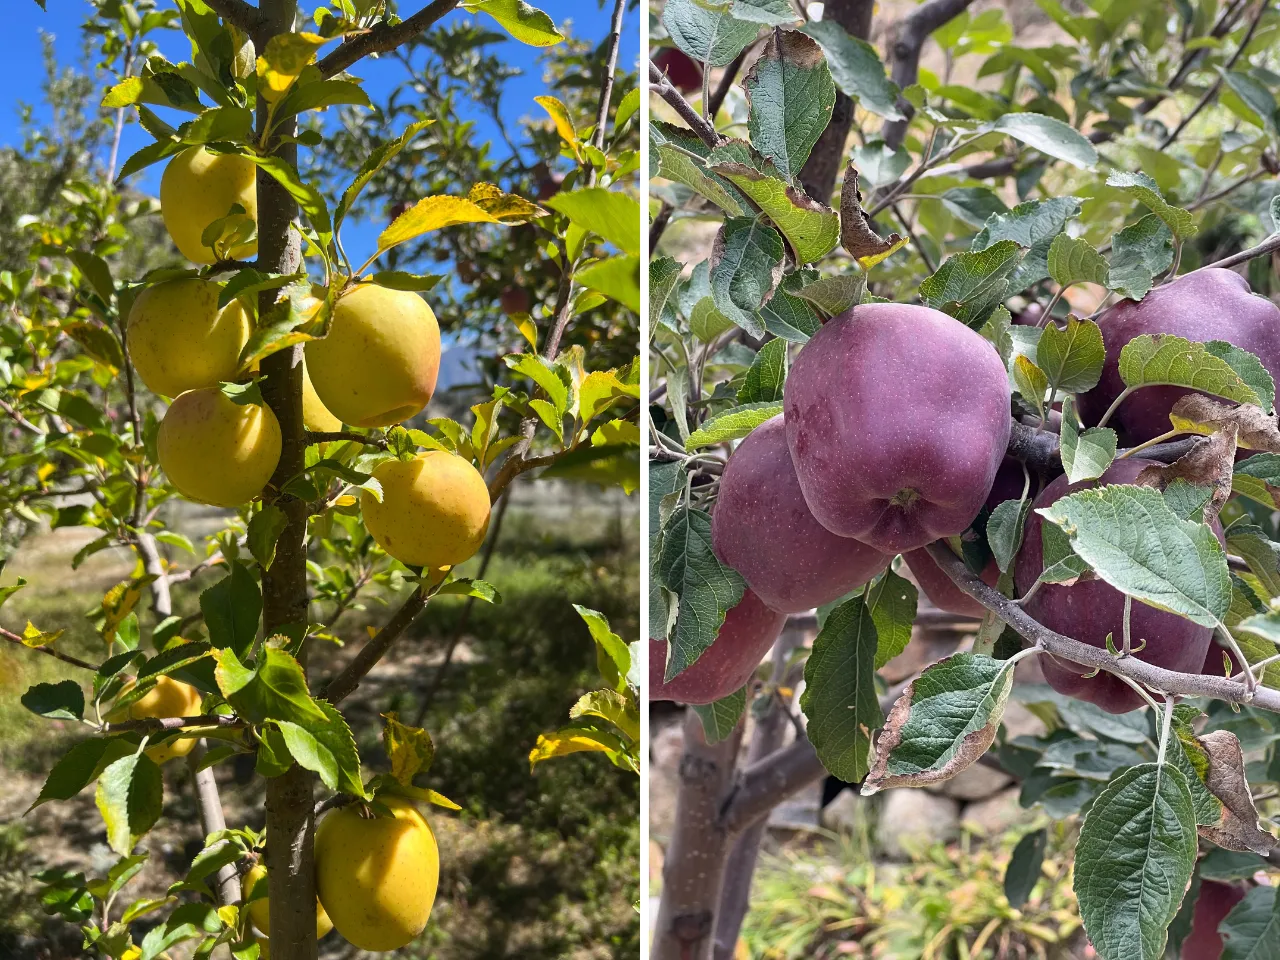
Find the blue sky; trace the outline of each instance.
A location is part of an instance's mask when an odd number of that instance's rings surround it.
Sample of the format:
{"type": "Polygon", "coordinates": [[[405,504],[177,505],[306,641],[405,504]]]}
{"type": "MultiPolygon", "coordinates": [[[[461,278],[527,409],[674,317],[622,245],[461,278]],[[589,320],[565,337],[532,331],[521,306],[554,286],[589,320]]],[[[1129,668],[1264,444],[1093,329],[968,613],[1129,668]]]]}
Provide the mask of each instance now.
{"type": "MultiPolygon", "coordinates": [[[[32,0],[6,0],[4,58],[0,71],[4,96],[0,108],[0,146],[20,145],[19,103],[40,104],[43,75],[41,30],[55,34],[58,59],[63,64],[77,63],[83,55],[79,27],[90,6],[85,0],[47,0],[47,13],[32,0]]],[[[538,62],[539,50],[512,40],[503,45],[501,55],[526,75],[510,82],[503,100],[503,117],[514,136],[522,118],[532,116],[545,119],[532,98],[547,91],[538,62]]],[[[601,10],[597,0],[535,0],[562,28],[568,20],[572,35],[598,42],[606,36],[609,28],[612,2],[601,10]]],[[[366,88],[375,102],[404,76],[398,64],[388,59],[365,59],[352,70],[366,80],[366,88]]],[[[638,13],[628,13],[619,59],[621,68],[634,70],[639,48],[638,13]]],[[[467,118],[475,120],[478,136],[491,138],[493,154],[501,158],[510,154],[491,119],[478,111],[467,118]]],[[[178,31],[162,33],[164,54],[173,61],[189,59],[190,47],[178,31]]],[[[131,124],[121,147],[121,161],[152,139],[141,129],[131,124]]],[[[157,164],[144,173],[137,185],[155,195],[162,166],[157,164]]],[[[414,12],[424,0],[400,0],[403,12],[414,12]]],[[[362,247],[359,226],[353,223],[352,239],[356,248],[362,247]]],[[[489,29],[501,30],[490,17],[477,15],[489,29]]],[[[301,6],[308,13],[320,4],[314,0],[303,0],[301,6]]],[[[445,20],[473,17],[463,11],[454,11],[445,20]]]]}

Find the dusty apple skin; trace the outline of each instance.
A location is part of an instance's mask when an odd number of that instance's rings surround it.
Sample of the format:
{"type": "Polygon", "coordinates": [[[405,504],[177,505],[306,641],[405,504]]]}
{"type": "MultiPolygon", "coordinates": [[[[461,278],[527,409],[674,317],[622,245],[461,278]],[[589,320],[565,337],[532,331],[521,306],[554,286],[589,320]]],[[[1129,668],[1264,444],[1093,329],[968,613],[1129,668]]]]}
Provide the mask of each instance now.
{"type": "Polygon", "coordinates": [[[1180,957],[1184,960],[1220,960],[1224,944],[1218,929],[1222,921],[1238,903],[1244,899],[1248,889],[1242,884],[1204,880],[1201,884],[1193,913],[1191,930],[1181,948],[1180,957]]]}
{"type": "MultiPolygon", "coordinates": [[[[1280,377],[1280,309],[1266,298],[1253,294],[1244,278],[1228,269],[1209,268],[1198,270],[1151,290],[1141,302],[1124,300],[1104,312],[1098,319],[1106,350],[1106,360],[1099,384],[1080,398],[1079,410],[1086,425],[1095,425],[1125,387],[1117,369],[1122,348],[1134,338],[1146,334],[1168,334],[1194,341],[1223,340],[1254,354],[1273,377],[1280,377]]],[[[1124,401],[1107,424],[1121,430],[1132,446],[1170,431],[1169,412],[1177,400],[1196,391],[1175,387],[1142,387],[1124,401]]]]}
{"type": "Polygon", "coordinates": [[[830,320],[801,350],[785,386],[784,411],[789,449],[806,502],[818,521],[832,533],[857,539],[885,553],[904,552],[965,531],[990,491],[1010,434],[1010,388],[1005,368],[990,343],[948,315],[926,307],[898,304],[866,304],[830,320]]]}
{"type": "MultiPolygon", "coordinates": [[[[1105,650],[1105,638],[1110,632],[1117,650],[1123,643],[1124,594],[1096,577],[1070,586],[1044,584],[1024,607],[1029,615],[1049,629],[1105,650]]],[[[1131,634],[1135,648],[1145,639],[1146,647],[1133,656],[1149,664],[1184,673],[1200,674],[1212,639],[1212,630],[1134,599],[1130,615],[1131,634]]],[[[1023,544],[1015,563],[1015,582],[1019,595],[1026,594],[1042,570],[1042,517],[1034,511],[1049,506],[1064,495],[1099,486],[1132,483],[1141,471],[1154,463],[1136,457],[1115,462],[1099,480],[1068,485],[1065,474],[1047,486],[1034,501],[1023,544]]],[[[1057,692],[1093,703],[1110,713],[1121,714],[1140,708],[1146,702],[1123,681],[1104,671],[1086,679],[1092,668],[1045,655],[1038,658],[1047,682],[1057,692]]],[[[1213,528],[1221,540],[1221,527],[1214,521],[1213,528]]]]}
{"type": "Polygon", "coordinates": [[[757,428],[738,445],[725,467],[712,520],[712,546],[719,559],[741,573],[760,600],[774,610],[786,613],[802,612],[837,599],[873,578],[887,567],[892,558],[854,539],[833,535],[814,519],[805,502],[788,451],[783,418],[779,415],[757,428]]]}
{"type": "Polygon", "coordinates": [[[750,678],[781,632],[787,616],[769,608],[748,588],[739,603],[729,610],[716,640],[692,665],[668,683],[663,682],[667,656],[667,641],[650,638],[649,644],[649,673],[648,696],[649,701],[670,700],[699,705],[712,703],[741,689],[750,678]]]}

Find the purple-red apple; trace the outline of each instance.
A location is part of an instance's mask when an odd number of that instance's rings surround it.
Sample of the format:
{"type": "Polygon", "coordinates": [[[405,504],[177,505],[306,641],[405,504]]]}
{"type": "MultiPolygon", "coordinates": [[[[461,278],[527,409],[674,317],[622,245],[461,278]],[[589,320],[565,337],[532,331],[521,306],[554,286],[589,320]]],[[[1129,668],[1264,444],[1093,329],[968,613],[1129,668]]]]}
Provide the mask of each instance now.
{"type": "Polygon", "coordinates": [[[1010,387],[1005,367],[989,342],[954,318],[927,307],[899,304],[865,304],[830,320],[803,347],[785,384],[784,407],[788,444],[805,500],[817,520],[832,533],[857,539],[887,554],[903,552],[965,531],[984,503],[1003,459],[1010,432],[1010,387]]]}
{"type": "Polygon", "coordinates": [[[679,49],[668,47],[659,50],[652,56],[652,61],[679,91],[686,94],[700,92],[702,85],[702,69],[699,64],[679,49]]]}
{"type": "MultiPolygon", "coordinates": [[[[1106,350],[1106,362],[1098,385],[1080,398],[1079,410],[1086,425],[1095,425],[1125,388],[1118,370],[1120,351],[1135,337],[1146,334],[1168,334],[1194,341],[1224,340],[1255,355],[1274,378],[1280,377],[1280,308],[1266,298],[1253,294],[1244,278],[1228,269],[1209,268],[1198,270],[1151,290],[1141,302],[1124,300],[1104,312],[1098,319],[1106,350]]],[[[1133,445],[1170,431],[1169,412],[1177,400],[1193,391],[1177,387],[1150,386],[1137,389],[1121,405],[1108,424],[1123,431],[1133,445]]]]}
{"type": "Polygon", "coordinates": [[[1222,921],[1238,903],[1244,899],[1248,888],[1242,884],[1202,880],[1193,913],[1191,930],[1181,947],[1179,955],[1182,960],[1219,960],[1223,950],[1223,941],[1218,928],[1222,921]]]}
{"type": "Polygon", "coordinates": [[[756,595],[770,608],[787,613],[805,611],[834,600],[864,584],[886,568],[892,558],[854,539],[834,535],[816,521],[806,504],[788,452],[783,416],[778,416],[755,429],[736,449],[725,467],[712,520],[712,544],[718,559],[740,572],[756,595]]]}
{"type": "MultiPolygon", "coordinates": [[[[1048,628],[1094,647],[1105,648],[1108,634],[1117,650],[1123,643],[1124,594],[1096,577],[1069,585],[1043,584],[1025,605],[1026,613],[1048,628]]],[[[1133,655],[1139,660],[1177,672],[1197,674],[1203,669],[1212,638],[1212,629],[1135,600],[1130,611],[1131,636],[1135,648],[1145,641],[1145,647],[1133,655]]],[[[1043,518],[1034,511],[1048,506],[1067,494],[1102,485],[1132,483],[1141,471],[1154,463],[1137,457],[1117,461],[1097,480],[1069,485],[1064,474],[1046,487],[1034,502],[1021,549],[1015,563],[1015,582],[1020,596],[1026,593],[1038,578],[1043,568],[1042,539],[1043,518]]],[[[1058,692],[1094,704],[1114,714],[1125,713],[1143,706],[1145,701],[1122,680],[1105,671],[1089,677],[1090,667],[1046,655],[1039,659],[1047,682],[1058,692]]],[[[1214,530],[1221,538],[1221,527],[1214,521],[1214,530]]]]}
{"type": "Polygon", "coordinates": [[[648,700],[673,700],[691,704],[710,704],[741,689],[751,677],[780,634],[786,620],[786,615],[770,609],[748,588],[738,604],[729,610],[716,639],[692,665],[668,682],[664,682],[668,642],[650,638],[648,700]]]}

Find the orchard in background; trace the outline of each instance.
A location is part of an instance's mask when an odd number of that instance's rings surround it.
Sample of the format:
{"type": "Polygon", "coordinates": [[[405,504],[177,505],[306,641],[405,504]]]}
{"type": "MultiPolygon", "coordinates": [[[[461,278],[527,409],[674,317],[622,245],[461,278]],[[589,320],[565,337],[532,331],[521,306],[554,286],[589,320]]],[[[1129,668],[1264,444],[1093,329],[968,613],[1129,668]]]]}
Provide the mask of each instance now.
{"type": "MultiPolygon", "coordinates": [[[[983,758],[1022,780],[1021,801],[1059,819],[1081,816],[1073,882],[1084,933],[1102,960],[1264,956],[1280,931],[1274,796],[1280,781],[1280,504],[1275,379],[1280,373],[1280,314],[1272,265],[1280,244],[1277,83],[1280,13],[1265,2],[1039,5],[1057,26],[1051,46],[1022,46],[998,7],[974,13],[966,0],[928,0],[877,32],[869,1],[666,0],[651,7],[651,293],[649,698],[691,703],[653,945],[656,960],[733,957],[769,810],[828,773],[869,795],[886,788],[935,786],[983,758]],[[876,673],[912,641],[920,585],[936,609],[981,619],[972,645],[891,689],[876,673]],[[1000,725],[1019,661],[1038,661],[1049,686],[1017,692],[1048,718],[1049,734],[1005,739],[1000,725]],[[804,732],[782,746],[802,663],[804,732]],[[786,621],[816,607],[819,630],[809,649],[786,621]],[[920,66],[925,45],[941,49],[941,73],[920,66]],[[749,704],[754,732],[737,771],[749,704]],[[866,40],[885,37],[886,60],[866,40]]],[[[1006,909],[981,931],[947,931],[966,957],[1045,948],[1006,909]]],[[[1023,905],[1042,881],[1043,831],[1019,842],[1004,882],[1009,905],[1023,905]]],[[[814,941],[872,955],[852,916],[814,941]]],[[[1048,934],[1069,950],[1072,926],[1048,934]]]]}
{"type": "MultiPolygon", "coordinates": [[[[490,184],[435,176],[434,188],[399,206],[363,262],[351,259],[341,235],[365,188],[409,160],[433,120],[416,119],[367,144],[354,179],[299,160],[342,136],[317,118],[327,107],[373,107],[354,69],[364,58],[412,48],[455,7],[478,14],[526,45],[553,47],[566,39],[544,11],[498,0],[432,3],[403,16],[382,0],[345,0],[302,11],[293,0],[98,0],[90,23],[114,77],[101,101],[119,132],[134,117],[154,140],[119,165],[114,147],[104,178],[68,186],[82,206],[72,220],[26,223],[40,234],[29,267],[0,274],[5,306],[2,409],[16,429],[4,452],[5,500],[25,523],[97,527],[101,534],[72,563],[112,546],[136,552],[136,573],[106,593],[95,616],[104,651],[99,663],[72,656],[34,622],[5,640],[84,669],[84,682],[35,683],[21,701],[39,716],[82,724],[89,734],[54,764],[36,805],[69,799],[92,784],[115,860],[101,877],[54,869],[41,874],[47,908],[82,927],[86,955],[147,960],[187,941],[200,958],[222,947],[237,959],[312,960],[329,929],[363,950],[393,951],[415,940],[430,919],[441,865],[429,810],[459,806],[422,783],[437,749],[426,731],[387,713],[382,735],[390,770],[368,775],[340,705],[435,597],[449,594],[498,603],[495,586],[452,574],[483,546],[495,505],[527,471],[634,490],[638,481],[639,358],[608,366],[572,336],[580,327],[600,338],[599,316],[624,335],[639,307],[635,127],[640,96],[617,65],[626,0],[617,0],[590,90],[592,123],[551,95],[537,98],[556,132],[539,163],[556,185],[536,202],[490,184]],[[500,339],[526,346],[502,358],[505,376],[463,421],[422,415],[436,388],[442,335],[429,301],[444,276],[416,271],[420,256],[387,262],[406,244],[425,252],[442,235],[470,233],[452,244],[503,247],[499,234],[519,229],[553,284],[547,303],[527,292],[500,339]],[[148,865],[137,844],[161,819],[168,761],[188,764],[205,841],[183,880],[158,899],[131,899],[126,885],[148,865]],[[336,618],[317,614],[313,600],[336,601],[339,615],[368,583],[407,589],[399,606],[332,677],[308,676],[308,650],[336,618]],[[185,264],[128,276],[129,232],[156,208],[128,183],[151,164],[162,164],[159,213],[185,264]],[[266,783],[265,831],[225,823],[213,768],[247,754],[266,783]],[[198,560],[182,568],[161,545],[202,552],[165,523],[164,504],[177,498],[234,510],[198,560]],[[200,595],[197,616],[175,616],[173,591],[211,567],[226,575],[200,595]],[[186,35],[192,59],[175,65],[160,55],[157,36],[174,28],[186,35]],[[65,494],[89,494],[89,504],[58,507],[65,494]]],[[[622,770],[639,770],[634,652],[596,611],[578,608],[597,644],[604,687],[580,699],[567,726],[531,744],[530,764],[571,752],[600,751],[622,770]]]]}

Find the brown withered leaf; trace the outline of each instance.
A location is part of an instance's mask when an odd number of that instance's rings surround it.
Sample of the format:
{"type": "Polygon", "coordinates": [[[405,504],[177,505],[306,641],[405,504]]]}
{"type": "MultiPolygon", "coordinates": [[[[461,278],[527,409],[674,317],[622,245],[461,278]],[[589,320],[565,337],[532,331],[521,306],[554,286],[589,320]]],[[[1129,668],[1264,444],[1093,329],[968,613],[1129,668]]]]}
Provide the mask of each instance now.
{"type": "Polygon", "coordinates": [[[1241,852],[1252,852],[1265,856],[1277,845],[1274,837],[1260,828],[1258,815],[1247,779],[1242,748],[1236,735],[1223,729],[1204,734],[1198,738],[1208,757],[1209,763],[1205,781],[1207,787],[1223,804],[1219,823],[1199,826],[1200,834],[1218,846],[1241,852]]]}
{"type": "Polygon", "coordinates": [[[1210,500],[1203,510],[1206,523],[1216,518],[1232,491],[1232,478],[1236,445],[1236,424],[1227,422],[1206,439],[1196,442],[1190,451],[1172,464],[1146,467],[1135,479],[1135,484],[1155,487],[1163,492],[1175,479],[1182,479],[1196,486],[1210,487],[1214,490],[1210,500]]]}
{"type": "Polygon", "coordinates": [[[1174,427],[1183,431],[1208,435],[1220,430],[1230,422],[1238,427],[1237,445],[1248,449],[1280,454],[1280,426],[1275,415],[1268,415],[1258,406],[1251,404],[1231,404],[1215,398],[1199,394],[1191,394],[1178,400],[1171,410],[1170,419],[1174,427]]]}
{"type": "Polygon", "coordinates": [[[862,198],[858,185],[858,173],[853,163],[848,163],[842,187],[840,212],[841,226],[841,245],[865,270],[884,259],[907,243],[906,239],[895,232],[887,238],[882,238],[873,229],[862,206],[862,198]]]}

